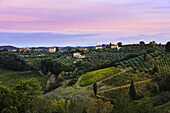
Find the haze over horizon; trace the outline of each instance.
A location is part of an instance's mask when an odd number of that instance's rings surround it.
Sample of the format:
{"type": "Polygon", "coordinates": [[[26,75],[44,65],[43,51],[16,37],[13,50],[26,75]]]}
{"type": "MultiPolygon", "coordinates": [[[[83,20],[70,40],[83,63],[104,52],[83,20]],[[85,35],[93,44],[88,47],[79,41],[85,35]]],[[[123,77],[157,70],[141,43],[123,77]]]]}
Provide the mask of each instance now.
{"type": "Polygon", "coordinates": [[[166,0],[159,1],[151,0],[106,0],[49,0],[1,0],[0,3],[0,45],[13,45],[18,47],[43,46],[87,46],[113,42],[115,44],[119,41],[123,42],[123,44],[133,43],[137,43],[142,40],[147,43],[154,40],[154,41],[165,44],[170,38],[170,1],[166,0]]]}

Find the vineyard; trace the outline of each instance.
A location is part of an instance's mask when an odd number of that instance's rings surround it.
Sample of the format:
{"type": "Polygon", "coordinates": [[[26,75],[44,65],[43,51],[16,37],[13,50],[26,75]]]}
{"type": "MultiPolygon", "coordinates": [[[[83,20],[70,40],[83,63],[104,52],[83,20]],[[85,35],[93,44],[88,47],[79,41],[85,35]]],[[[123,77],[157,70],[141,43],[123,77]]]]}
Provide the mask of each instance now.
{"type": "MultiPolygon", "coordinates": [[[[146,73],[150,70],[150,66],[148,62],[145,61],[144,56],[145,55],[143,55],[133,58],[131,58],[131,59],[120,62],[115,63],[115,65],[121,68],[126,68],[131,67],[135,70],[139,70],[141,72],[145,72],[146,73]]],[[[157,57],[162,54],[160,53],[162,52],[153,52],[155,53],[150,53],[146,55],[153,57],[151,58],[153,58],[157,57]]]]}
{"type": "Polygon", "coordinates": [[[151,78],[151,76],[149,74],[141,73],[131,70],[128,71],[123,73],[122,73],[112,77],[113,78],[108,79],[102,82],[108,85],[120,86],[125,85],[130,83],[132,79],[135,81],[140,81],[145,80],[149,78],[151,78]]]}
{"type": "Polygon", "coordinates": [[[170,74],[170,59],[162,59],[160,60],[153,60],[152,63],[153,68],[155,65],[157,67],[160,74],[164,76],[166,76],[169,72],[170,74]]]}
{"type": "Polygon", "coordinates": [[[114,67],[109,67],[111,68],[107,68],[94,71],[85,73],[86,74],[82,75],[82,77],[80,81],[80,85],[82,86],[86,86],[91,84],[104,78],[119,72],[121,71],[119,69],[114,67]]]}
{"type": "MultiPolygon", "coordinates": [[[[128,95],[129,91],[129,87],[130,85],[127,86],[115,88],[111,90],[99,92],[98,95],[102,97],[109,98],[113,98],[120,94],[120,92],[123,93],[127,93],[128,95]]],[[[146,80],[141,82],[136,83],[135,86],[137,97],[139,97],[143,96],[143,92],[141,88],[139,87],[147,85],[148,83],[152,82],[152,79],[148,79],[150,80],[146,80]]]]}

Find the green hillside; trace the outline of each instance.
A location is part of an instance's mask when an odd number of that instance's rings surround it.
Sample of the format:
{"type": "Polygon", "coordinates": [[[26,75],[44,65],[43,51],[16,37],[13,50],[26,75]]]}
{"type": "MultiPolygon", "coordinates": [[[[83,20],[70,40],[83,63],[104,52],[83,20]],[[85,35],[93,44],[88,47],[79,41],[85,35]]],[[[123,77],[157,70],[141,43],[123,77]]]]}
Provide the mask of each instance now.
{"type": "Polygon", "coordinates": [[[0,80],[1,84],[10,88],[12,88],[21,80],[28,80],[32,78],[36,78],[41,84],[41,85],[43,88],[44,90],[46,83],[48,77],[43,76],[38,73],[40,72],[28,71],[21,71],[23,72],[19,71],[12,71],[1,69],[0,70],[0,80]]]}

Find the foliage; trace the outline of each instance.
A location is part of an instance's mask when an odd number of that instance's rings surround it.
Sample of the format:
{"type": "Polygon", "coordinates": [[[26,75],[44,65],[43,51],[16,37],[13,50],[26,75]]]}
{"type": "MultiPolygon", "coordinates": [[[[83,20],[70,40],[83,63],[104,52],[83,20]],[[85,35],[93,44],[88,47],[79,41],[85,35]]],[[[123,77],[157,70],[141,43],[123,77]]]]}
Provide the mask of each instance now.
{"type": "Polygon", "coordinates": [[[114,74],[120,71],[119,69],[114,67],[109,67],[111,68],[107,68],[94,71],[85,73],[82,77],[80,81],[80,85],[83,86],[89,85],[104,78],[114,74]]]}
{"type": "Polygon", "coordinates": [[[8,48],[4,48],[3,50],[2,48],[2,52],[8,53],[6,52],[8,52],[8,48]]]}
{"type": "Polygon", "coordinates": [[[100,99],[98,100],[97,101],[95,104],[88,106],[87,111],[87,113],[110,113],[113,109],[113,105],[108,101],[109,102],[104,102],[100,99]]]}
{"type": "Polygon", "coordinates": [[[161,91],[170,91],[170,86],[169,88],[170,84],[170,73],[166,75],[159,84],[159,87],[161,91]]]}
{"type": "Polygon", "coordinates": [[[74,67],[70,66],[68,66],[59,61],[55,60],[52,59],[52,58],[48,58],[41,61],[41,69],[44,74],[48,74],[50,71],[53,75],[54,73],[57,77],[62,71],[64,71],[68,72],[74,70],[74,67]]]}
{"type": "Polygon", "coordinates": [[[70,103],[70,101],[68,100],[66,101],[65,99],[61,99],[58,101],[54,100],[52,103],[52,104],[54,108],[55,113],[56,112],[63,113],[69,113],[70,103]]]}
{"type": "Polygon", "coordinates": [[[30,68],[30,67],[22,58],[15,54],[7,53],[3,53],[5,54],[0,55],[0,68],[7,69],[7,70],[22,71],[29,70],[30,68]]]}
{"type": "Polygon", "coordinates": [[[145,96],[143,99],[138,102],[137,107],[137,113],[153,113],[154,110],[152,102],[150,98],[151,97],[145,96]]]}
{"type": "Polygon", "coordinates": [[[166,47],[166,52],[170,52],[170,42],[167,42],[166,47]]]}
{"type": "Polygon", "coordinates": [[[114,105],[112,113],[135,113],[136,112],[135,103],[132,101],[131,100],[129,96],[130,95],[122,94],[124,93],[120,93],[114,98],[112,98],[112,103],[113,101],[114,105]]]}
{"type": "Polygon", "coordinates": [[[96,81],[93,85],[93,90],[96,97],[97,91],[97,84],[96,81]]]}
{"type": "Polygon", "coordinates": [[[24,80],[19,81],[15,88],[14,89],[16,92],[21,93],[29,97],[41,95],[39,94],[42,94],[41,88],[42,90],[42,88],[40,84],[37,79],[33,78],[27,81],[22,81],[24,80]]]}
{"type": "Polygon", "coordinates": [[[136,92],[134,84],[134,83],[133,79],[131,82],[129,94],[134,101],[136,98],[136,92]]]}
{"type": "Polygon", "coordinates": [[[48,78],[49,77],[43,76],[38,72],[32,71],[26,71],[18,72],[20,71],[15,72],[17,71],[13,71],[5,70],[0,68],[0,81],[3,83],[1,84],[10,88],[10,89],[16,86],[18,82],[22,80],[24,81],[28,80],[32,78],[35,78],[40,82],[43,89],[44,90],[45,90],[46,84],[46,82],[48,78]]]}
{"type": "Polygon", "coordinates": [[[118,47],[122,47],[122,42],[119,42],[117,43],[118,47]]]}
{"type": "Polygon", "coordinates": [[[73,47],[70,47],[66,50],[70,53],[73,49],[73,47]]]}
{"type": "Polygon", "coordinates": [[[147,84],[146,88],[148,88],[146,89],[152,93],[152,94],[156,94],[159,93],[159,88],[158,84],[153,82],[154,83],[151,83],[147,84]]]}
{"type": "Polygon", "coordinates": [[[89,103],[89,99],[87,97],[83,96],[81,96],[77,95],[72,97],[73,96],[61,96],[51,95],[47,95],[49,96],[45,96],[44,98],[49,99],[51,99],[51,101],[55,101],[54,100],[58,101],[62,99],[65,99],[65,102],[71,101],[70,102],[69,112],[74,113],[81,113],[85,110],[86,112],[86,109],[85,109],[89,103]]]}
{"type": "Polygon", "coordinates": [[[145,42],[143,41],[138,42],[141,44],[139,45],[145,45],[145,42]]]}

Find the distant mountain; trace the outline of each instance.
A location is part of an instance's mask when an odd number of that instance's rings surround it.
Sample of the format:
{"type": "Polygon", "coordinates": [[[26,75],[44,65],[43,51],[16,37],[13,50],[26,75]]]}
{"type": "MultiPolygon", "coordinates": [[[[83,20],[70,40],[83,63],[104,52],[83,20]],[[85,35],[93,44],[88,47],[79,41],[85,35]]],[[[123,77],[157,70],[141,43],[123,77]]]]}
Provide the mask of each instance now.
{"type": "MultiPolygon", "coordinates": [[[[12,46],[8,45],[10,46],[6,45],[8,46],[0,46],[0,50],[5,49],[3,48],[7,48],[10,52],[11,51],[15,49],[18,49],[18,47],[12,46]]],[[[59,51],[67,51],[68,48],[72,46],[68,46],[66,47],[59,47],[59,51]]],[[[49,50],[49,47],[35,47],[36,49],[49,50]]],[[[83,48],[95,48],[95,46],[88,46],[84,47],[78,46],[78,47],[83,48]]],[[[73,50],[76,50],[77,47],[74,47],[73,46],[73,50]]],[[[24,48],[28,48],[32,49],[32,47],[26,47],[24,48]]]]}
{"type": "Polygon", "coordinates": [[[19,49],[17,47],[11,46],[0,46],[0,50],[4,49],[5,48],[6,48],[10,51],[14,49],[19,49]]]}
{"type": "MultiPolygon", "coordinates": [[[[36,49],[49,50],[49,47],[35,47],[36,49]]],[[[31,48],[30,47],[30,49],[31,49],[31,48]]]]}

